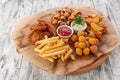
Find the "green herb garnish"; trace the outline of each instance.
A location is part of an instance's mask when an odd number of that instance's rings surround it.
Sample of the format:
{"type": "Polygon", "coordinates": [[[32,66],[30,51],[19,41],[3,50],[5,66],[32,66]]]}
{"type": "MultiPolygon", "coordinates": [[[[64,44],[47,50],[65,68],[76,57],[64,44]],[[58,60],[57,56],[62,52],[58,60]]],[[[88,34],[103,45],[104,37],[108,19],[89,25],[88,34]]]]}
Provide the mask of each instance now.
{"type": "Polygon", "coordinates": [[[85,20],[84,22],[80,16],[76,16],[75,21],[76,24],[79,24],[84,25],[85,24],[85,20]]]}

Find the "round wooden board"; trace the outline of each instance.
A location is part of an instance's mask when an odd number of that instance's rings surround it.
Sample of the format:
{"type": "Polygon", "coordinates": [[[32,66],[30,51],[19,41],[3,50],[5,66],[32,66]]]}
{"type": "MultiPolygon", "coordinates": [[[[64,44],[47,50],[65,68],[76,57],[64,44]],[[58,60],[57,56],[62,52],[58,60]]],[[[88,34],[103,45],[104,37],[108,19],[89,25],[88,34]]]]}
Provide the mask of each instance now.
{"type": "Polygon", "coordinates": [[[66,74],[70,74],[81,73],[89,71],[97,67],[102,63],[103,63],[106,58],[107,58],[109,54],[106,54],[109,52],[116,46],[118,45],[119,41],[117,37],[114,29],[113,26],[109,20],[105,17],[104,16],[104,20],[103,20],[106,26],[109,26],[107,27],[108,31],[108,34],[104,35],[102,41],[101,39],[100,47],[101,53],[96,53],[99,55],[96,57],[94,57],[90,55],[86,56],[82,56],[75,59],[77,60],[68,60],[64,62],[63,63],[60,59],[53,63],[38,56],[34,51],[34,45],[33,45],[29,42],[28,37],[27,37],[30,32],[30,28],[29,28],[31,24],[35,23],[39,18],[42,19],[50,21],[51,20],[50,15],[57,10],[59,10],[65,8],[70,8],[76,11],[81,11],[84,15],[82,16],[85,16],[89,14],[93,14],[102,15],[101,13],[93,8],[87,7],[88,6],[78,5],[63,5],[65,6],[56,7],[58,8],[48,9],[48,10],[33,14],[33,15],[23,18],[16,26],[13,30],[12,35],[13,38],[16,46],[17,51],[19,52],[32,63],[41,68],[47,71],[51,72],[55,74],[61,75],[66,74]],[[111,38],[112,36],[112,40],[111,38]],[[107,42],[106,40],[107,38],[107,42]]]}

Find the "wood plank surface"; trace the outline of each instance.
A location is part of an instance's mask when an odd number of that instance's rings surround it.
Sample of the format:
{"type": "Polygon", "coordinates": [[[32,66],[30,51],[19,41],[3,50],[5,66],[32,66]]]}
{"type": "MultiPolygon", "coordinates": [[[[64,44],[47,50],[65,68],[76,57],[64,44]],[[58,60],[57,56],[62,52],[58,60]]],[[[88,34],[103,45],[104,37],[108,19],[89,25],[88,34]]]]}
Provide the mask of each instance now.
{"type": "Polygon", "coordinates": [[[29,62],[29,61],[22,57],[22,55],[17,53],[15,49],[15,47],[13,41],[11,37],[11,31],[20,20],[21,19],[24,17],[40,11],[41,11],[58,6],[66,4],[77,4],[81,5],[81,4],[93,7],[94,8],[95,8],[101,12],[107,17],[110,19],[113,24],[116,31],[120,39],[120,0],[0,0],[0,80],[120,80],[120,60],[119,62],[120,56],[120,46],[116,47],[113,51],[111,51],[110,55],[106,61],[100,66],[92,71],[82,74],[72,75],[68,75],[58,76],[42,70],[30,63],[29,62]]]}

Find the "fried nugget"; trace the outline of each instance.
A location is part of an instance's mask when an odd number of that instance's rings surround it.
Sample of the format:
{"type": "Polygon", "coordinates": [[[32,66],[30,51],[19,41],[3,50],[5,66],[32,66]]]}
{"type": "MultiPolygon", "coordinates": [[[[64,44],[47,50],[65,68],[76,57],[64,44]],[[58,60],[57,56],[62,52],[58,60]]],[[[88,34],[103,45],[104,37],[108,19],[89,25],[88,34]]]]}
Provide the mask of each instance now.
{"type": "Polygon", "coordinates": [[[43,25],[41,25],[36,23],[32,25],[31,26],[31,30],[46,30],[47,28],[47,26],[43,25]]]}
{"type": "Polygon", "coordinates": [[[46,34],[49,38],[50,34],[50,33],[46,31],[45,32],[36,30],[37,31],[34,31],[28,35],[29,39],[32,43],[36,43],[34,42],[44,39],[44,37],[46,34]]]}
{"type": "Polygon", "coordinates": [[[55,35],[56,37],[56,28],[48,21],[43,20],[39,19],[38,20],[38,21],[32,25],[31,24],[30,28],[32,31],[28,36],[29,40],[33,43],[35,43],[37,41],[44,39],[44,37],[46,34],[49,38],[51,35],[51,31],[54,37],[55,35]]]}

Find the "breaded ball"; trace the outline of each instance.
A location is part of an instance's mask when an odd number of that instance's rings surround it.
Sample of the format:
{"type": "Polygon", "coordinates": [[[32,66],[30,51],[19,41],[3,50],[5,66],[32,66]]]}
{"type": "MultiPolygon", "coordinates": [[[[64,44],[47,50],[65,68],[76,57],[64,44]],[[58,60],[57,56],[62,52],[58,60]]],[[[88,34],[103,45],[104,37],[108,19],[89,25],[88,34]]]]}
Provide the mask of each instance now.
{"type": "Polygon", "coordinates": [[[78,41],[83,42],[87,39],[83,36],[79,36],[79,37],[78,41]]]}
{"type": "Polygon", "coordinates": [[[76,40],[77,42],[78,37],[77,39],[77,35],[73,34],[75,35],[72,35],[71,40],[75,42],[76,40]]]}
{"type": "Polygon", "coordinates": [[[80,30],[80,31],[77,32],[77,36],[84,36],[86,34],[84,32],[80,30]]]}
{"type": "Polygon", "coordinates": [[[90,49],[86,47],[86,48],[83,49],[83,54],[85,55],[89,55],[90,53],[90,49]]]}
{"type": "Polygon", "coordinates": [[[82,54],[82,49],[78,48],[77,47],[75,51],[76,53],[76,54],[81,56],[82,54]]]}
{"type": "Polygon", "coordinates": [[[57,24],[57,20],[55,18],[52,22],[53,25],[56,25],[57,24]]]}
{"type": "Polygon", "coordinates": [[[64,15],[65,17],[69,17],[67,16],[71,15],[67,12],[65,12],[64,15]]]}
{"type": "Polygon", "coordinates": [[[89,38],[89,43],[93,45],[95,45],[97,42],[95,38],[89,38]]]}
{"type": "Polygon", "coordinates": [[[79,42],[75,42],[74,45],[74,47],[78,47],[79,42]]]}
{"type": "Polygon", "coordinates": [[[78,45],[79,49],[80,47],[81,49],[86,47],[86,44],[83,42],[79,42],[78,45]]]}
{"type": "Polygon", "coordinates": [[[90,51],[94,54],[96,54],[98,51],[98,46],[97,45],[94,45],[90,46],[90,51]]]}

